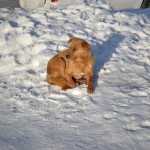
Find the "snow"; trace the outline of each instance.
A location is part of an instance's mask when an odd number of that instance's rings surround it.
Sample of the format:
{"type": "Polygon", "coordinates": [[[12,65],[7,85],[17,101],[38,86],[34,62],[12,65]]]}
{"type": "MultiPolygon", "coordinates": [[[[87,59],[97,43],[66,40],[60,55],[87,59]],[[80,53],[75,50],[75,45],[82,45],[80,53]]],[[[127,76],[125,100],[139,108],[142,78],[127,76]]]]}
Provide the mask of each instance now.
{"type": "Polygon", "coordinates": [[[150,41],[150,9],[138,10],[114,11],[107,5],[101,1],[88,0],[81,4],[64,8],[38,8],[34,10],[27,10],[19,8],[14,9],[6,8],[0,8],[0,106],[0,149],[3,150],[132,150],[148,150],[150,146],[150,41]],[[61,91],[59,87],[50,85],[46,81],[46,68],[48,60],[56,54],[69,46],[67,42],[72,35],[87,40],[91,45],[92,51],[96,58],[94,73],[94,84],[95,90],[93,94],[88,94],[86,90],[86,85],[82,85],[73,89],[65,91],[61,91]]]}

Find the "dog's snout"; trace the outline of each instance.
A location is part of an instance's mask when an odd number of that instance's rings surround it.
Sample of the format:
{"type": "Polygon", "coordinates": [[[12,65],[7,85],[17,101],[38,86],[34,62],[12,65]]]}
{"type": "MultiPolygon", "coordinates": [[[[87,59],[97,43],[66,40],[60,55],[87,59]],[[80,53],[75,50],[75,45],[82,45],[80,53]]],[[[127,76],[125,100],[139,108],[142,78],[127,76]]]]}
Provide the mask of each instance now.
{"type": "Polygon", "coordinates": [[[70,55],[66,55],[66,58],[69,59],[70,57],[70,55]]]}

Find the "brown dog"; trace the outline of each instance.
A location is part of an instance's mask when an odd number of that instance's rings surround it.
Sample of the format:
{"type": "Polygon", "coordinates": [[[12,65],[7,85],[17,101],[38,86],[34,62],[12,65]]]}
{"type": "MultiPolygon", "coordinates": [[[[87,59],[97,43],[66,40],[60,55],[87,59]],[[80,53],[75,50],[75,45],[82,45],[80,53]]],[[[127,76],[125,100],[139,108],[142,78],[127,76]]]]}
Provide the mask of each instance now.
{"type": "Polygon", "coordinates": [[[92,53],[91,52],[90,45],[85,41],[81,39],[74,37],[67,42],[70,43],[70,48],[61,52],[49,60],[47,67],[47,80],[49,84],[57,85],[61,87],[64,90],[68,89],[73,88],[79,83],[87,83],[88,87],[87,86],[87,91],[88,93],[92,93],[94,92],[93,83],[93,68],[95,59],[92,53]]]}

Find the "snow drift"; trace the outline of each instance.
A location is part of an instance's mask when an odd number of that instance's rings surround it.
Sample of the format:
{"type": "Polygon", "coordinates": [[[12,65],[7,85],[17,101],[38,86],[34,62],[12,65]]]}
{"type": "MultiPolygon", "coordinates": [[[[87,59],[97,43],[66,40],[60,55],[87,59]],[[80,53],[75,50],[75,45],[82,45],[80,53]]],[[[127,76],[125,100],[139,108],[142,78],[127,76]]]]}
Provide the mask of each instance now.
{"type": "Polygon", "coordinates": [[[64,8],[41,8],[31,11],[32,10],[0,8],[0,149],[3,150],[98,150],[148,150],[150,146],[150,54],[150,9],[114,12],[110,7],[101,1],[89,0],[79,5],[71,6],[64,8]],[[54,55],[68,47],[67,41],[72,35],[86,40],[91,44],[91,48],[96,58],[94,73],[94,79],[95,92],[91,95],[87,94],[86,89],[86,84],[67,91],[61,91],[59,87],[48,85],[45,79],[47,62],[54,55]]]}

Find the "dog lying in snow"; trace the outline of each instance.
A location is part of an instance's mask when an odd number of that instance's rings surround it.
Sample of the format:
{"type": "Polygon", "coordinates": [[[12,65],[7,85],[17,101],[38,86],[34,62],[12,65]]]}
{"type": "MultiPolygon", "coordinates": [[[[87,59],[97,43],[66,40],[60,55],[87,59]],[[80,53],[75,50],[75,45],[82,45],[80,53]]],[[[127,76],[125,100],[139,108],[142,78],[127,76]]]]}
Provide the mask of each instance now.
{"type": "Polygon", "coordinates": [[[75,87],[80,84],[86,83],[87,85],[87,91],[88,93],[92,93],[94,92],[93,83],[93,70],[95,59],[91,51],[90,46],[86,41],[75,37],[73,37],[69,39],[68,43],[70,43],[70,48],[61,52],[50,59],[47,65],[47,80],[49,84],[51,84],[59,86],[64,90],[70,89],[75,87]]]}

